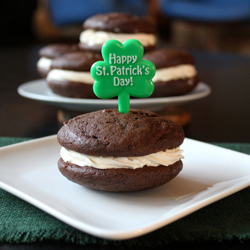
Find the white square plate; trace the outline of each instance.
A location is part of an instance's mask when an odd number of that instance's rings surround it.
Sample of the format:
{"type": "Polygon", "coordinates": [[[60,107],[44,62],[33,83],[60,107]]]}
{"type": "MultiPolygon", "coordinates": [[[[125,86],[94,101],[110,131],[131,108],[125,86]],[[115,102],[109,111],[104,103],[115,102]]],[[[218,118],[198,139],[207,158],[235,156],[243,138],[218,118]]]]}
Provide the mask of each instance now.
{"type": "Polygon", "coordinates": [[[175,179],[161,187],[151,190],[132,193],[109,193],[88,189],[71,182],[61,175],[57,167],[60,148],[54,135],[43,138],[0,148],[0,187],[43,210],[64,222],[80,230],[99,237],[116,240],[133,238],[147,233],[157,229],[185,216],[207,205],[249,186],[250,182],[250,156],[230,150],[186,138],[181,148],[184,150],[183,170],[175,179]]]}

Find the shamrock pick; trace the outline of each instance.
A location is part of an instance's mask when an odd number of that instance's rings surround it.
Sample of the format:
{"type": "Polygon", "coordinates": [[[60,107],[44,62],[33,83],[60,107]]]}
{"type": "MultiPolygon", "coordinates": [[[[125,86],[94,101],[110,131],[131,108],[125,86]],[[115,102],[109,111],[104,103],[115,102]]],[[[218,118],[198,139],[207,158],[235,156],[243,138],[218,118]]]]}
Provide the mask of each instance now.
{"type": "Polygon", "coordinates": [[[105,43],[102,48],[102,55],[105,61],[99,61],[93,64],[90,72],[95,81],[93,87],[94,92],[97,97],[106,99],[118,96],[118,104],[119,112],[124,113],[128,113],[130,109],[130,96],[141,98],[147,97],[151,95],[154,89],[154,85],[152,79],[154,76],[156,71],[155,66],[152,62],[146,60],[142,60],[144,49],[142,44],[138,40],[130,39],[122,43],[116,40],[110,40],[105,43]]]}

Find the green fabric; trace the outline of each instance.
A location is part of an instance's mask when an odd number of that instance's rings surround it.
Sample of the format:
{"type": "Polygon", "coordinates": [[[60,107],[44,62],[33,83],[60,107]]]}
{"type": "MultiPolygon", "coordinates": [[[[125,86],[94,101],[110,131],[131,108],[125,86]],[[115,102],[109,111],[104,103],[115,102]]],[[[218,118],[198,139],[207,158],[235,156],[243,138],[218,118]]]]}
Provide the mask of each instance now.
{"type": "MultiPolygon", "coordinates": [[[[236,239],[243,242],[250,239],[250,187],[201,209],[177,221],[160,229],[146,235],[133,239],[121,241],[104,240],[84,233],[67,225],[24,201],[0,189],[0,243],[27,243],[47,241],[61,241],[69,243],[101,245],[134,246],[154,247],[168,244],[172,242],[177,242],[212,241],[212,240],[219,241],[236,239]]],[[[216,143],[216,145],[250,154],[250,144],[244,144],[216,143]]],[[[22,138],[2,138],[0,140],[0,146],[8,145],[14,143],[29,140],[22,138]]]]}

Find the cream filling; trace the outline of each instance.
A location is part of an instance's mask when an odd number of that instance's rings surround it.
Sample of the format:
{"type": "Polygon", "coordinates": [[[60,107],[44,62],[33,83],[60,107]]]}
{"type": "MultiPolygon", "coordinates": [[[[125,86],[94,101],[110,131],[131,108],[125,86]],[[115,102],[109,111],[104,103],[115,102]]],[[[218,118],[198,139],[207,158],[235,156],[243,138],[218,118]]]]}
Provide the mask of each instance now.
{"type": "Polygon", "coordinates": [[[38,67],[43,69],[47,71],[49,70],[51,65],[52,61],[50,58],[42,57],[38,60],[37,65],[38,67]]]}
{"type": "Polygon", "coordinates": [[[69,81],[80,82],[88,84],[93,84],[94,82],[94,80],[91,75],[90,72],[82,72],[72,71],[66,70],[54,69],[50,71],[47,77],[47,80],[55,80],[62,81],[64,80],[69,81]]]}
{"type": "Polygon", "coordinates": [[[139,40],[142,44],[144,46],[146,46],[155,45],[156,41],[156,37],[154,34],[138,33],[129,34],[115,33],[101,31],[97,31],[90,29],[83,31],[80,35],[80,42],[86,44],[90,46],[100,45],[104,44],[107,40],[114,39],[119,41],[122,43],[129,39],[135,39],[139,40]]]}
{"type": "Polygon", "coordinates": [[[172,67],[164,68],[156,70],[156,73],[153,79],[154,82],[159,81],[167,81],[181,79],[189,78],[193,77],[198,73],[193,65],[186,64],[188,65],[183,64],[183,65],[176,66],[172,67]]]}
{"type": "Polygon", "coordinates": [[[182,154],[183,150],[180,150],[179,147],[172,149],[155,153],[149,155],[138,157],[100,157],[87,155],[78,153],[67,149],[62,146],[60,153],[62,159],[66,162],[75,164],[79,166],[89,166],[100,169],[123,168],[128,168],[132,169],[141,168],[144,166],[151,166],[156,167],[160,165],[168,166],[173,164],[183,158],[182,154]]]}

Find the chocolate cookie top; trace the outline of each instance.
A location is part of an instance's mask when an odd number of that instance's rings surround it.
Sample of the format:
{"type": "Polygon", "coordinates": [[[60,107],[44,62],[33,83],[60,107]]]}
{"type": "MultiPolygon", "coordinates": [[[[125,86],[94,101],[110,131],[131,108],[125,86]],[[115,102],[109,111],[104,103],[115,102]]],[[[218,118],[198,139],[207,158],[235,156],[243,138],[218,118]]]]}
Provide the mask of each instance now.
{"type": "Polygon", "coordinates": [[[51,67],[51,69],[60,69],[76,71],[89,71],[93,63],[97,61],[103,61],[103,59],[101,55],[96,53],[90,52],[84,52],[79,51],[75,52],[69,53],[57,58],[53,59],[51,67]]]}
{"type": "Polygon", "coordinates": [[[122,157],[142,156],[177,147],[184,141],[184,132],[180,126],[152,112],[135,109],[131,109],[130,112],[125,114],[121,113],[118,110],[110,109],[108,110],[102,110],[82,115],[74,118],[65,123],[59,131],[57,137],[60,144],[64,147],[70,150],[88,155],[122,157]]]}
{"type": "Polygon", "coordinates": [[[76,51],[78,50],[78,46],[77,45],[59,44],[52,44],[48,45],[39,50],[39,56],[43,57],[52,58],[50,59],[56,58],[70,52],[76,51]]]}
{"type": "Polygon", "coordinates": [[[145,53],[143,57],[143,60],[148,60],[154,63],[154,64],[157,69],[180,65],[181,64],[194,64],[194,57],[188,52],[183,50],[169,49],[157,49],[159,50],[155,50],[145,53]]]}
{"type": "Polygon", "coordinates": [[[130,14],[120,13],[108,13],[106,14],[98,14],[89,18],[84,22],[83,27],[85,30],[88,29],[107,31],[115,33],[154,33],[156,32],[154,24],[148,20],[144,18],[136,16],[130,14]]]}

